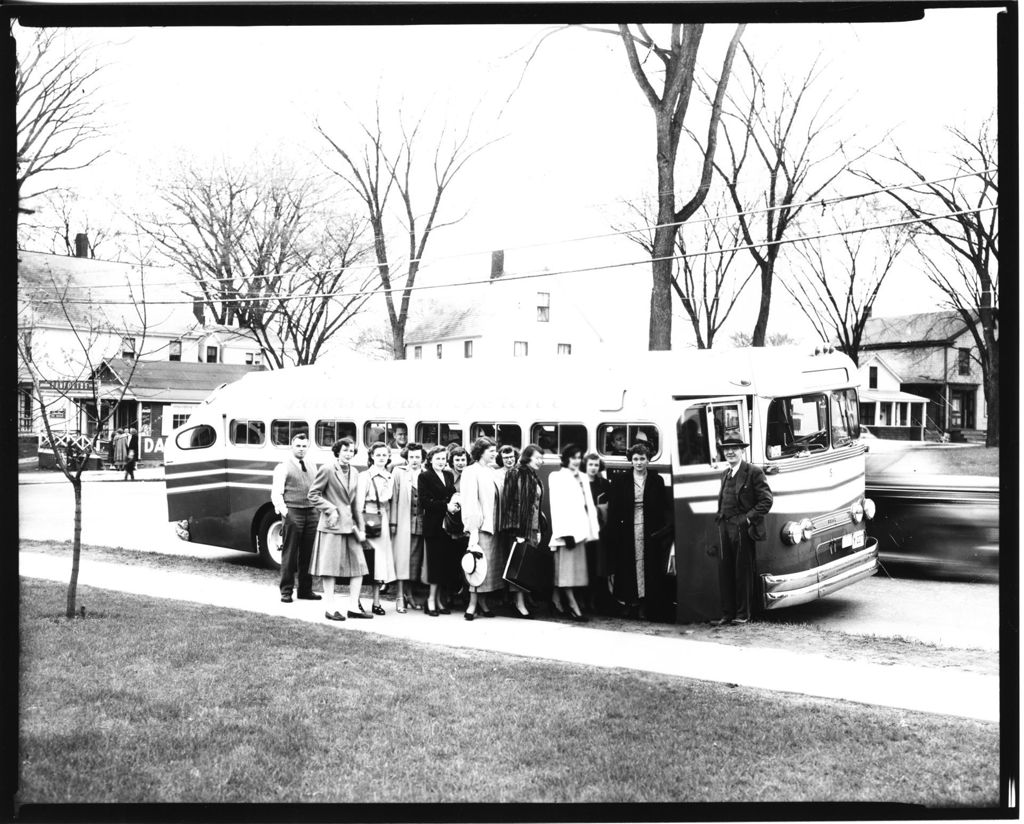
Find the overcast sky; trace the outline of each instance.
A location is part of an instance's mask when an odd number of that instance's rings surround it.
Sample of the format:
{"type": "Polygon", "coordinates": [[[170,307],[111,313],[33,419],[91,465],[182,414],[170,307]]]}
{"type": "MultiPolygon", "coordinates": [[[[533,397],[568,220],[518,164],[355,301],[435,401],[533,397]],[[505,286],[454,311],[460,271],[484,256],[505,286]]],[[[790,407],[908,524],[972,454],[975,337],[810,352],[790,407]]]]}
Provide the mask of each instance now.
{"type": "MultiPolygon", "coordinates": [[[[444,203],[449,218],[469,211],[463,222],[437,232],[428,250],[425,283],[487,275],[490,249],[505,248],[507,271],[557,270],[642,259],[640,249],[622,238],[568,244],[571,238],[607,233],[621,211],[621,202],[654,191],[652,114],[628,70],[621,44],[614,38],[582,31],[563,32],[545,43],[523,75],[524,62],[542,29],[528,25],[464,27],[177,28],[77,30],[74,35],[98,43],[106,68],[101,89],[113,153],[65,182],[80,191],[95,226],[106,209],[150,207],[153,189],[171,162],[276,156],[316,170],[327,147],[311,125],[317,119],[334,134],[351,135],[355,118],[370,119],[376,100],[387,114],[402,106],[411,119],[423,113],[425,129],[463,129],[471,117],[474,142],[503,138],[472,160],[444,203]]],[[[995,9],[930,10],[924,21],[907,23],[751,25],[743,41],[773,79],[796,79],[820,54],[824,71],[817,87],[828,104],[838,108],[837,130],[871,143],[892,130],[891,142],[937,178],[946,171],[942,152],[950,147],[944,128],[951,125],[973,130],[996,105],[995,9]]],[[[564,288],[576,287],[582,305],[599,323],[621,325],[623,339],[646,341],[649,264],[560,279],[564,288]]],[[[934,309],[936,297],[920,287],[920,276],[905,266],[881,293],[875,314],[934,309]]],[[[698,64],[717,76],[732,26],[708,26],[698,64]]],[[[810,329],[778,289],[769,331],[791,331],[809,339],[810,329]]],[[[757,291],[752,286],[727,330],[753,327],[757,291]]],[[[840,180],[826,195],[863,190],[863,182],[840,180]]],[[[694,176],[682,165],[678,175],[680,194],[688,197],[694,176]]]]}

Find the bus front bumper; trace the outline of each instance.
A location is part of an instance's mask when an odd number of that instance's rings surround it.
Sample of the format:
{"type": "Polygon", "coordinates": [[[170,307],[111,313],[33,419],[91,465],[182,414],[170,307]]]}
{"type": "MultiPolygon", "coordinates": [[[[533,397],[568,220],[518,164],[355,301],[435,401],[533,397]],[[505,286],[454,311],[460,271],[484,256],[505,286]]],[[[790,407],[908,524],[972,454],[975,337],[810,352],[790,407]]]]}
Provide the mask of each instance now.
{"type": "Polygon", "coordinates": [[[775,609],[805,603],[825,596],[876,573],[878,566],[878,544],[876,539],[870,537],[865,548],[855,553],[809,570],[782,575],[761,575],[764,585],[764,608],[775,609]]]}

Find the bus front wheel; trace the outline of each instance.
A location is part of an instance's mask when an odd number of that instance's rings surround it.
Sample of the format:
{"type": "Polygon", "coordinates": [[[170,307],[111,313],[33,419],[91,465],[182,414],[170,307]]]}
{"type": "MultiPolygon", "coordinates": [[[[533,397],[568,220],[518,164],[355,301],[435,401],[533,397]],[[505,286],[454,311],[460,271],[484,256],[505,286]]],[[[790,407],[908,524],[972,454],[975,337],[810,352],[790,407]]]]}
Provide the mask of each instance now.
{"type": "Polygon", "coordinates": [[[261,516],[257,530],[257,546],[260,558],[266,567],[273,569],[280,569],[282,560],[283,538],[283,522],[281,517],[271,508],[261,516]]]}

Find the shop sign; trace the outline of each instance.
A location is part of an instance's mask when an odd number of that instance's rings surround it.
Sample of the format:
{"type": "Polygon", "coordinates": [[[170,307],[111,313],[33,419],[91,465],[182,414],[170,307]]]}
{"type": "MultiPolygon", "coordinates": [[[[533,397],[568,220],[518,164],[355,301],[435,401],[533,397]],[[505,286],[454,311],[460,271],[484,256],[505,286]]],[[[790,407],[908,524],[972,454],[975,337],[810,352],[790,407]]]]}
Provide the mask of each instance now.
{"type": "Polygon", "coordinates": [[[82,380],[44,380],[39,383],[40,389],[62,392],[87,392],[92,393],[95,388],[92,381],[82,380]]]}

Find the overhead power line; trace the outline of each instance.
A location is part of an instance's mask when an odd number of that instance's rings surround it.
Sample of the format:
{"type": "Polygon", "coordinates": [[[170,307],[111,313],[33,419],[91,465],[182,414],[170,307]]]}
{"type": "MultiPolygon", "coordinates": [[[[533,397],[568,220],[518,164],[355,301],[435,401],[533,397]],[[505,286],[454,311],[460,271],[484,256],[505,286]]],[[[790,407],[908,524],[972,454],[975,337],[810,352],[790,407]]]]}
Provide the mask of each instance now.
{"type": "MultiPolygon", "coordinates": [[[[599,234],[574,237],[505,247],[504,251],[514,251],[597,240],[655,230],[663,227],[699,225],[746,216],[756,216],[787,208],[802,208],[806,206],[820,206],[824,208],[840,203],[903,189],[912,189],[997,172],[998,166],[986,169],[943,178],[897,185],[823,199],[817,199],[731,213],[704,218],[663,224],[643,225],[628,229],[599,234]]],[[[277,274],[212,278],[203,278],[201,282],[211,284],[223,282],[238,281],[250,283],[277,278],[327,276],[345,271],[350,272],[378,269],[378,263],[354,264],[341,270],[330,269],[316,270],[309,272],[284,272],[277,274]]],[[[464,252],[430,258],[400,258],[389,263],[389,267],[402,267],[414,261],[425,265],[461,258],[488,255],[492,250],[464,252]]],[[[69,288],[83,289],[96,288],[122,288],[126,285],[122,282],[106,284],[70,284],[69,288]]],[[[150,281],[147,285],[156,287],[180,285],[180,280],[161,282],[150,281]]],[[[407,275],[399,273],[393,280],[402,280],[407,275]]],[[[403,291],[396,287],[386,291],[403,291]]]]}
{"type": "MultiPolygon", "coordinates": [[[[773,241],[756,242],[723,249],[705,250],[674,255],[601,265],[517,275],[507,275],[497,279],[474,280],[425,285],[410,287],[410,291],[422,291],[483,285],[616,269],[648,264],[657,261],[704,257],[763,247],[780,246],[794,243],[928,222],[934,220],[955,218],[960,216],[996,210],[997,206],[991,206],[911,219],[773,241]]],[[[264,301],[277,302],[326,298],[370,297],[387,293],[404,291],[403,287],[377,288],[352,292],[324,293],[297,295],[214,299],[210,302],[225,304],[264,301]]],[[[43,300],[34,301],[39,304],[77,304],[92,305],[92,300],[69,299],[43,300]]],[[[193,300],[157,300],[146,301],[146,305],[192,305],[193,300]]],[[[101,305],[135,305],[135,301],[103,301],[101,305]]]]}

